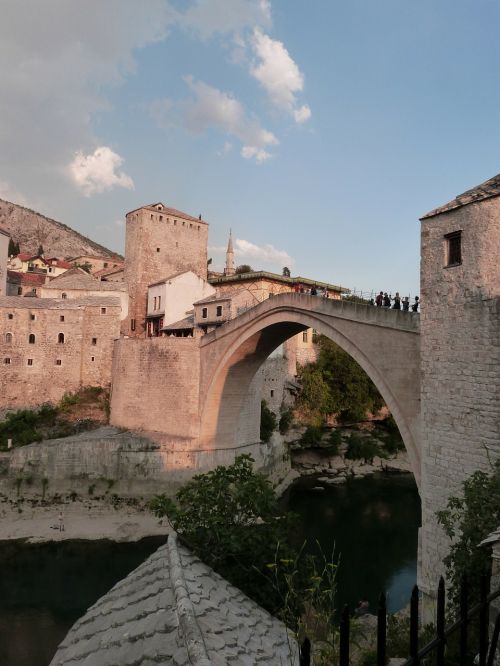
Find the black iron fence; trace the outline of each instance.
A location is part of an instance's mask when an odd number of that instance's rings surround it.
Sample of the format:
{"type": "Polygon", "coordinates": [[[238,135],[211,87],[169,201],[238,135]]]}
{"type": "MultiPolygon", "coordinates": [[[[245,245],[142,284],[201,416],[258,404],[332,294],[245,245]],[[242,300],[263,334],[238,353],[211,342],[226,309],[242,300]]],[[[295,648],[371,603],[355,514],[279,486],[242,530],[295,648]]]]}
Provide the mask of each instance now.
{"type": "MultiPolygon", "coordinates": [[[[489,578],[483,577],[481,581],[480,601],[469,609],[468,598],[468,587],[466,579],[462,581],[460,592],[460,605],[456,620],[446,628],[445,619],[445,584],[442,577],[439,582],[437,598],[435,636],[424,646],[419,649],[419,608],[420,596],[418,586],[413,587],[410,604],[410,625],[408,650],[406,655],[406,660],[402,666],[419,666],[422,661],[440,666],[444,666],[446,659],[446,649],[452,637],[457,639],[457,659],[453,661],[460,666],[465,666],[471,664],[470,650],[474,647],[474,656],[473,663],[479,666],[493,666],[500,633],[500,612],[496,618],[491,636],[489,636],[490,605],[492,601],[500,596],[500,588],[489,594],[489,578]],[[473,647],[469,642],[472,631],[477,638],[473,647]]],[[[387,614],[385,594],[381,594],[377,611],[376,666],[384,666],[387,662],[387,614]]],[[[345,606],[341,614],[338,641],[338,666],[349,666],[351,656],[350,651],[351,615],[349,607],[345,606]]],[[[309,639],[305,638],[301,646],[300,655],[300,666],[311,666],[311,653],[315,651],[309,639]]]]}

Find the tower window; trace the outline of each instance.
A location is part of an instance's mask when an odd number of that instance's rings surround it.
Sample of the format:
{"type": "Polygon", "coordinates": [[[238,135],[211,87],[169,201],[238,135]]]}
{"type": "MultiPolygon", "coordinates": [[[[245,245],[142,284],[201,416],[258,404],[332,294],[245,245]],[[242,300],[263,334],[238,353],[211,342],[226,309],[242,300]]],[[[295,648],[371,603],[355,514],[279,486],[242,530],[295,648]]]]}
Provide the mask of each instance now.
{"type": "Polygon", "coordinates": [[[13,318],[13,314],[11,313],[8,314],[8,319],[12,320],[13,318]]]}
{"type": "Polygon", "coordinates": [[[33,359],[29,359],[31,358],[27,359],[27,365],[29,366],[33,366],[33,359]]]}
{"type": "Polygon", "coordinates": [[[222,316],[222,306],[217,306],[216,310],[216,314],[218,317],[222,316]]]}
{"type": "Polygon", "coordinates": [[[61,295],[62,300],[63,299],[66,299],[67,298],[67,294],[63,292],[61,295]]]}
{"type": "Polygon", "coordinates": [[[95,361],[95,357],[93,356],[91,356],[91,362],[94,362],[95,361]]]}
{"type": "Polygon", "coordinates": [[[160,252],[160,248],[158,246],[156,249],[157,254],[158,253],[160,252]]]}
{"type": "Polygon", "coordinates": [[[101,315],[107,314],[106,313],[106,307],[101,307],[101,315]]]}
{"type": "Polygon", "coordinates": [[[445,266],[448,267],[460,265],[462,263],[461,242],[462,231],[457,231],[445,235],[445,266]]]}
{"type": "Polygon", "coordinates": [[[62,364],[62,360],[60,359],[56,359],[56,363],[54,363],[58,366],[61,366],[62,364]]]}
{"type": "Polygon", "coordinates": [[[208,312],[207,308],[203,308],[202,311],[202,318],[207,318],[208,314],[208,312]]]}
{"type": "Polygon", "coordinates": [[[30,334],[29,337],[29,344],[35,344],[35,336],[34,334],[30,334]]]}
{"type": "Polygon", "coordinates": [[[271,389],[270,392],[270,396],[273,397],[274,397],[274,389],[271,389]]]}
{"type": "Polygon", "coordinates": [[[64,322],[65,321],[65,317],[64,315],[60,315],[60,322],[64,322]]]}
{"type": "Polygon", "coordinates": [[[93,337],[95,338],[92,338],[92,345],[96,345],[97,343],[97,338],[93,337]]]}
{"type": "Polygon", "coordinates": [[[8,358],[4,358],[4,364],[10,365],[11,363],[11,358],[7,357],[8,358]]]}
{"type": "Polygon", "coordinates": [[[34,321],[36,318],[35,314],[31,313],[30,314],[30,320],[34,321]]]}
{"type": "Polygon", "coordinates": [[[6,333],[5,337],[5,341],[7,344],[11,344],[13,338],[12,333],[6,333]]]}
{"type": "Polygon", "coordinates": [[[65,340],[65,338],[64,333],[59,333],[58,336],[58,343],[60,344],[64,344],[65,340]]]}
{"type": "Polygon", "coordinates": [[[131,319],[130,321],[130,325],[131,331],[135,331],[136,329],[136,321],[135,319],[131,319]]]}

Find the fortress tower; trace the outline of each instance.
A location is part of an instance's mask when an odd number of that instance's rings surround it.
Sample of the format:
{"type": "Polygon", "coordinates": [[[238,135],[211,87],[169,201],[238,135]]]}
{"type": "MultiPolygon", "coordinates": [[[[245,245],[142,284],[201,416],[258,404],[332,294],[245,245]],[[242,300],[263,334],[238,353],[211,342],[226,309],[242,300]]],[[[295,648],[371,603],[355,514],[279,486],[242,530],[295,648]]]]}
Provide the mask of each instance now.
{"type": "Polygon", "coordinates": [[[125,278],[129,295],[129,317],[124,322],[122,333],[131,336],[144,336],[145,330],[148,285],[176,274],[190,270],[204,279],[207,279],[207,256],[208,224],[201,219],[168,207],[161,203],[154,203],[129,212],[126,216],[125,278]]]}
{"type": "Polygon", "coordinates": [[[500,457],[500,353],[500,174],[441,207],[430,212],[421,219],[421,372],[422,519],[419,582],[425,594],[433,597],[449,543],[437,523],[435,512],[445,508],[448,498],[460,492],[461,482],[476,470],[491,471],[491,462],[500,457]]]}

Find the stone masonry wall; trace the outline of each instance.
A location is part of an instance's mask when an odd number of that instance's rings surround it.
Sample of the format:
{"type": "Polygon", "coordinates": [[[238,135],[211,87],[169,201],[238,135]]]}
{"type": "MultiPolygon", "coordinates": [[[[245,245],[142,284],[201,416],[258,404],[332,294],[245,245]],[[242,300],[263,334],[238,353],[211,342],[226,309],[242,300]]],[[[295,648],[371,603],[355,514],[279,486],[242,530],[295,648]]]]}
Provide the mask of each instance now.
{"type": "Polygon", "coordinates": [[[116,342],[113,357],[113,379],[111,401],[111,424],[119,426],[143,431],[162,432],[167,436],[180,441],[191,440],[197,436],[199,424],[198,408],[199,402],[199,338],[158,337],[143,339],[135,338],[121,339],[116,342]]]}
{"type": "Polygon", "coordinates": [[[9,236],[0,229],[0,296],[5,296],[7,292],[7,265],[9,240],[9,236]]]}
{"type": "Polygon", "coordinates": [[[499,427],[500,423],[500,325],[500,198],[496,197],[422,220],[421,275],[421,363],[422,519],[419,581],[424,592],[433,595],[439,575],[443,572],[442,561],[449,545],[435,518],[435,511],[443,509],[449,496],[457,492],[462,481],[478,469],[489,471],[490,461],[500,457],[499,427]],[[445,268],[446,240],[443,235],[462,230],[462,264],[445,268]]]}
{"type": "Polygon", "coordinates": [[[0,408],[19,408],[39,405],[46,402],[58,402],[66,392],[73,392],[84,386],[109,386],[111,381],[111,352],[113,341],[119,334],[120,307],[116,298],[100,299],[96,305],[82,304],[78,300],[31,299],[19,297],[0,298],[0,408]],[[58,342],[61,332],[64,336],[64,342],[58,342]],[[30,343],[30,335],[34,335],[34,341],[30,343]]]}
{"type": "Polygon", "coordinates": [[[175,217],[165,211],[159,211],[152,208],[143,208],[127,214],[126,233],[126,247],[125,278],[129,291],[129,316],[123,327],[123,333],[132,336],[143,336],[147,305],[147,297],[148,285],[178,273],[190,270],[204,279],[207,277],[207,255],[208,225],[204,222],[175,217]],[[135,320],[135,332],[131,326],[131,320],[135,320]]]}

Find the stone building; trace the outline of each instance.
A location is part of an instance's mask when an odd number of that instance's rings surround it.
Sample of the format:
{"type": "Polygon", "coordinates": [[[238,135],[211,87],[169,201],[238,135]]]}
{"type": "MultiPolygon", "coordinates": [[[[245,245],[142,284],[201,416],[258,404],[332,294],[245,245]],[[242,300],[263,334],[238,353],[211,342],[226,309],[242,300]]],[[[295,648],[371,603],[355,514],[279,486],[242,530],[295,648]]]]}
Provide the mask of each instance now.
{"type": "Polygon", "coordinates": [[[50,298],[69,299],[87,297],[97,297],[106,296],[118,298],[121,305],[121,310],[120,319],[123,320],[127,317],[128,309],[128,297],[124,283],[106,282],[95,278],[84,270],[80,268],[73,267],[61,275],[47,282],[41,286],[37,293],[42,298],[50,298]]]}
{"type": "Polygon", "coordinates": [[[109,386],[111,382],[112,354],[114,341],[119,335],[121,304],[117,297],[101,296],[97,298],[51,299],[12,297],[0,297],[0,391],[2,408],[19,408],[39,405],[46,402],[58,402],[66,391],[75,391],[84,386],[109,386]]]}
{"type": "Polygon", "coordinates": [[[129,212],[126,217],[126,248],[125,275],[129,296],[129,315],[122,329],[123,333],[130,336],[145,336],[148,286],[153,284],[163,277],[189,271],[202,278],[207,279],[207,256],[208,224],[200,218],[196,218],[160,203],[155,203],[129,212]]]}
{"type": "Polygon", "coordinates": [[[71,266],[88,266],[90,274],[95,274],[104,271],[115,269],[123,269],[123,261],[121,257],[98,256],[92,255],[79,255],[81,256],[74,257],[69,260],[71,266]]]}
{"type": "Polygon", "coordinates": [[[39,297],[41,292],[41,287],[49,280],[45,272],[22,272],[7,270],[7,296],[30,296],[39,297]]]}
{"type": "Polygon", "coordinates": [[[9,244],[10,236],[6,231],[0,228],[0,296],[5,296],[7,293],[7,271],[8,249],[9,244]]]}
{"type": "Polygon", "coordinates": [[[422,503],[421,556],[423,564],[419,573],[421,587],[429,596],[434,594],[448,542],[436,520],[435,512],[444,507],[449,496],[458,490],[461,482],[475,470],[490,470],[491,461],[500,457],[500,174],[430,213],[421,218],[421,429],[422,469],[421,493],[422,503]]]}

